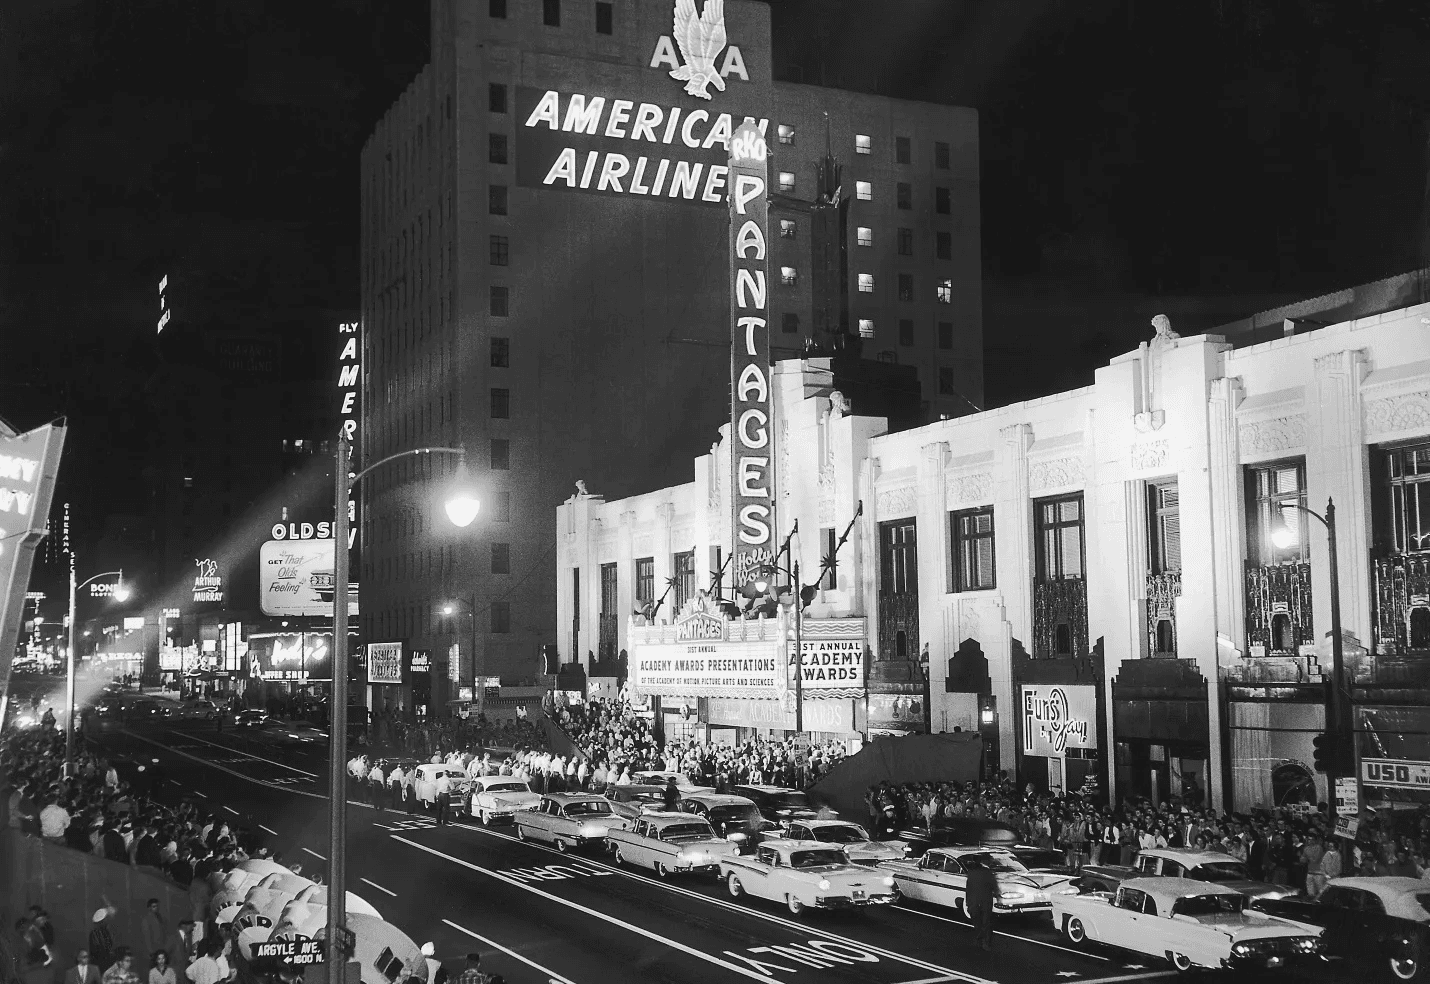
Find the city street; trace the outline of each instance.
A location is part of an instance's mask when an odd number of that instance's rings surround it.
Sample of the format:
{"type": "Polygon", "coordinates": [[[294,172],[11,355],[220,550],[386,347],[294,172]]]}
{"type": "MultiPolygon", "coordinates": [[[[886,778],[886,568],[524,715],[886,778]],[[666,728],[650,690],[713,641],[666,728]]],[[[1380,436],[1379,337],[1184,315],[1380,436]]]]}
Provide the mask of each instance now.
{"type": "MultiPolygon", "coordinates": [[[[486,829],[466,821],[440,829],[427,817],[350,805],[348,884],[418,942],[432,941],[450,969],[472,948],[484,953],[484,969],[505,974],[510,981],[655,981],[814,980],[903,984],[955,981],[1031,984],[1148,980],[1174,976],[1165,965],[1109,950],[1082,952],[1069,947],[1044,916],[1000,922],[992,952],[977,951],[969,924],[914,902],[849,913],[811,912],[796,919],[769,901],[732,900],[717,879],[704,877],[666,881],[615,866],[605,854],[574,856],[517,840],[510,828],[486,829]]],[[[262,832],[286,862],[301,861],[309,872],[326,861],[325,743],[280,726],[240,734],[192,724],[106,733],[102,748],[135,760],[159,758],[167,797],[196,796],[218,814],[262,832]]],[[[1324,969],[1315,978],[1333,979],[1324,969]]]]}

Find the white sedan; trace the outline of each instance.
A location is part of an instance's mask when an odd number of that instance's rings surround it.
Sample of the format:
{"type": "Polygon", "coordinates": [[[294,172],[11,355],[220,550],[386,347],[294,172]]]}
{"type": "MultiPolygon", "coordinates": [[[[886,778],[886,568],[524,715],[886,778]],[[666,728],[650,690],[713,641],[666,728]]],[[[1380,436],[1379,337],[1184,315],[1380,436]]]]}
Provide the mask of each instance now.
{"type": "Polygon", "coordinates": [[[895,900],[894,878],[883,871],[848,864],[842,851],[822,843],[781,840],[762,843],[752,856],[727,855],[720,858],[720,869],[732,898],[744,894],[785,903],[792,914],[798,915],[807,908],[844,908],[889,903],[895,900]]]}
{"type": "Polygon", "coordinates": [[[874,841],[861,825],[847,821],[835,820],[802,819],[787,822],[782,828],[784,837],[795,840],[810,840],[841,848],[851,863],[862,865],[874,865],[882,862],[902,860],[907,856],[909,848],[905,841],[874,841]]]}
{"type": "Polygon", "coordinates": [[[1319,927],[1247,909],[1248,897],[1225,886],[1178,877],[1145,877],[1122,881],[1115,894],[1055,895],[1052,900],[1054,922],[1075,945],[1090,941],[1165,959],[1180,973],[1200,968],[1254,967],[1260,969],[1282,969],[1293,963],[1319,960],[1322,947],[1319,927]]]}
{"type": "Polygon", "coordinates": [[[416,775],[413,786],[415,800],[429,808],[435,803],[438,781],[443,775],[447,778],[452,801],[459,806],[465,797],[467,789],[471,781],[461,767],[452,765],[427,763],[417,766],[416,775]]]}
{"type": "Polygon", "coordinates": [[[664,813],[641,816],[633,820],[630,828],[609,830],[608,845],[613,851],[618,864],[631,864],[649,868],[661,877],[680,872],[718,872],[720,858],[737,853],[734,844],[720,838],[703,818],[689,814],[664,813]]]}
{"type": "Polygon", "coordinates": [[[517,812],[538,808],[542,799],[541,794],[533,792],[526,781],[509,776],[485,776],[472,780],[469,808],[470,815],[477,818],[484,826],[496,821],[510,821],[517,812]]]}
{"type": "Polygon", "coordinates": [[[966,887],[968,870],[977,865],[993,871],[998,890],[993,911],[995,915],[1047,911],[1051,908],[1051,896],[1060,892],[1077,895],[1077,889],[1070,884],[1073,876],[1029,871],[1011,853],[981,848],[930,848],[921,858],[885,863],[879,869],[893,875],[899,892],[904,897],[949,907],[966,915],[966,887]]]}

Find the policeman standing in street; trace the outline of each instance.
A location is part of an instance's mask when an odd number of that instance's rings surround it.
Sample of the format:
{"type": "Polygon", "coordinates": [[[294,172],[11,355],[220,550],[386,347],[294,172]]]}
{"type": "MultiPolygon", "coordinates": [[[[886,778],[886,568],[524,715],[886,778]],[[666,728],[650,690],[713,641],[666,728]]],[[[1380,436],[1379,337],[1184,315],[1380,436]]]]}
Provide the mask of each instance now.
{"type": "Polygon", "coordinates": [[[987,951],[991,948],[993,907],[997,889],[995,876],[992,870],[982,863],[970,860],[967,864],[968,870],[965,900],[968,913],[974,925],[977,944],[981,950],[987,951]]]}
{"type": "Polygon", "coordinates": [[[450,781],[444,772],[436,781],[435,804],[437,816],[436,824],[440,826],[448,823],[448,816],[450,805],[450,781]]]}

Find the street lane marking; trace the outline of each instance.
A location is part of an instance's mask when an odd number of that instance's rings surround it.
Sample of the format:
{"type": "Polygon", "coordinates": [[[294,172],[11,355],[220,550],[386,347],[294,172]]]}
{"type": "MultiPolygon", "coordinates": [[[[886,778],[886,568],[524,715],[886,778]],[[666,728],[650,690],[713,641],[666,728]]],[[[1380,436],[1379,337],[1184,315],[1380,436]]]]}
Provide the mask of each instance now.
{"type": "MultiPolygon", "coordinates": [[[[328,800],[327,796],[306,790],[292,789],[276,784],[272,781],[248,775],[210,760],[204,759],[187,752],[132,732],[123,732],[130,737],[148,743],[199,764],[228,774],[234,777],[279,791],[321,800],[328,800]]],[[[354,804],[349,800],[349,805],[366,805],[364,804],[354,804]]],[[[197,795],[207,797],[196,790],[197,795]]]]}
{"type": "Polygon", "coordinates": [[[301,850],[323,861],[327,860],[325,857],[310,849],[305,847],[301,850]]]}
{"type": "Polygon", "coordinates": [[[224,809],[236,816],[238,816],[239,812],[231,807],[224,804],[223,809],[224,809]]]}
{"type": "Polygon", "coordinates": [[[396,898],[398,894],[364,877],[359,880],[387,894],[392,897],[396,898]]]}
{"type": "Polygon", "coordinates": [[[548,976],[553,984],[575,984],[568,978],[559,974],[492,940],[444,918],[443,923],[502,952],[548,976]]]}
{"type": "Polygon", "coordinates": [[[718,957],[705,953],[678,941],[572,901],[546,892],[495,871],[452,856],[401,836],[389,835],[394,840],[508,884],[551,901],[626,930],[737,974],[748,979],[766,982],[770,980],[769,975],[758,973],[718,957]]]}
{"type": "Polygon", "coordinates": [[[1077,983],[1080,984],[1113,984],[1117,982],[1132,981],[1177,976],[1177,972],[1172,970],[1145,973],[1087,979],[1077,983]]]}
{"type": "Polygon", "coordinates": [[[261,761],[270,764],[307,776],[315,780],[319,778],[318,774],[308,772],[286,764],[257,755],[251,752],[214,742],[191,735],[185,735],[185,737],[219,749],[237,754],[251,760],[261,761]]]}
{"type": "MultiPolygon", "coordinates": [[[[999,930],[995,930],[993,935],[1032,943],[1089,958],[1106,962],[1110,962],[1111,958],[1088,952],[1074,949],[1035,938],[1014,934],[999,930]]],[[[908,912],[971,930],[973,925],[958,920],[901,905],[894,905],[899,910],[908,912]]]]}
{"type": "Polygon", "coordinates": [[[207,799],[207,794],[201,791],[196,789],[195,792],[197,796],[207,799]]]}
{"type": "MultiPolygon", "coordinates": [[[[814,933],[830,940],[855,946],[899,962],[938,974],[952,975],[954,979],[975,984],[997,984],[997,982],[882,948],[873,944],[777,916],[771,913],[733,903],[717,897],[705,895],[669,882],[639,876],[629,871],[586,857],[582,863],[603,868],[644,886],[654,886],[757,919],[783,926],[801,933],[814,933]]],[[[552,848],[485,828],[456,825],[458,829],[485,834],[562,857],[570,857],[552,848]]]]}
{"type": "Polygon", "coordinates": [[[899,984],[946,984],[950,982],[958,980],[958,978],[943,976],[944,977],[925,978],[913,981],[899,982],[899,984]]]}
{"type": "Polygon", "coordinates": [[[278,836],[278,832],[264,825],[258,824],[259,828],[264,831],[274,836],[278,836]]]}

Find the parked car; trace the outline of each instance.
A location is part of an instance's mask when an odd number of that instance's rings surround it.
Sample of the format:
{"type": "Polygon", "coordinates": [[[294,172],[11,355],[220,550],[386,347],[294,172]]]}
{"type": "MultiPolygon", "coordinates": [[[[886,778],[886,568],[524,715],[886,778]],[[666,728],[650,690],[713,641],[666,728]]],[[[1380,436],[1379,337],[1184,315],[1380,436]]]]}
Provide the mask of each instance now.
{"type": "Polygon", "coordinates": [[[672,777],[676,782],[677,788],[683,793],[714,792],[714,788],[695,784],[685,773],[661,770],[646,770],[631,774],[632,784],[657,785],[663,788],[672,777]]]}
{"type": "Polygon", "coordinates": [[[988,867],[994,874],[999,891],[994,900],[994,915],[1049,911],[1051,907],[1051,896],[1056,893],[1078,894],[1070,876],[1030,871],[1010,853],[979,848],[937,848],[929,850],[916,860],[901,860],[880,865],[880,870],[894,875],[897,891],[905,897],[948,907],[966,915],[965,897],[968,871],[975,866],[988,867]]]}
{"type": "Polygon", "coordinates": [[[1117,865],[1085,865],[1078,870],[1076,881],[1083,893],[1101,892],[1114,893],[1123,881],[1143,876],[1136,867],[1117,865]]]}
{"type": "Polygon", "coordinates": [[[1018,844],[1018,834],[1010,827],[996,821],[954,816],[932,830],[918,829],[899,831],[898,838],[909,845],[909,855],[916,857],[931,847],[976,847],[1010,849],[1018,844]]]}
{"type": "Polygon", "coordinates": [[[842,851],[822,843],[780,840],[760,845],[753,856],[730,855],[720,858],[720,870],[731,896],[737,898],[744,894],[785,903],[792,914],[798,915],[807,908],[845,908],[889,903],[895,900],[893,876],[878,870],[848,864],[842,851]]]}
{"type": "Polygon", "coordinates": [[[419,804],[430,808],[435,804],[438,780],[446,776],[452,803],[458,806],[467,801],[470,788],[473,782],[461,767],[442,763],[425,763],[417,766],[416,775],[413,784],[415,797],[419,804]]]}
{"type": "Polygon", "coordinates": [[[174,717],[181,719],[212,721],[220,712],[212,700],[200,698],[182,702],[174,710],[174,717]]]}
{"type": "Polygon", "coordinates": [[[679,808],[683,812],[697,815],[708,821],[717,834],[737,844],[742,852],[751,849],[762,840],[766,833],[778,830],[778,825],[764,818],[752,800],[742,796],[709,792],[689,794],[683,798],[679,808]]]}
{"type": "Polygon", "coordinates": [[[173,710],[172,703],[151,698],[140,697],[127,702],[123,710],[123,718],[130,723],[140,723],[161,721],[170,717],[173,710]]]}
{"type": "Polygon", "coordinates": [[[271,717],[264,711],[252,708],[235,711],[233,723],[236,728],[256,729],[265,727],[270,723],[271,717]]]}
{"type": "Polygon", "coordinates": [[[1142,876],[1181,877],[1219,884],[1253,898],[1282,898],[1299,893],[1290,886],[1262,882],[1251,879],[1245,864],[1230,854],[1218,851],[1204,851],[1170,848],[1141,850],[1133,865],[1142,876]]]}
{"type": "Polygon", "coordinates": [[[1379,877],[1349,877],[1332,879],[1317,899],[1303,897],[1258,900],[1253,904],[1260,910],[1324,928],[1323,939],[1327,955],[1344,959],[1348,963],[1372,971],[1387,971],[1390,980],[1407,981],[1430,979],[1425,963],[1430,957],[1430,883],[1414,878],[1385,876],[1379,877]]]}
{"type": "Polygon", "coordinates": [[[1007,849],[1022,865],[1031,871],[1072,876],[1077,874],[1078,870],[1067,864],[1065,852],[1052,848],[1045,848],[1028,845],[1016,845],[1007,849]]]}
{"type": "Polygon", "coordinates": [[[863,865],[875,865],[884,861],[901,860],[907,855],[908,845],[900,841],[875,841],[861,825],[847,821],[835,820],[801,819],[786,822],[781,829],[782,837],[794,840],[816,841],[841,848],[851,863],[863,865]]]}
{"type": "Polygon", "coordinates": [[[512,820],[517,812],[539,807],[542,795],[532,791],[526,781],[509,776],[487,776],[471,780],[469,803],[469,813],[484,825],[489,825],[493,822],[512,820]]]}
{"type": "Polygon", "coordinates": [[[608,845],[613,851],[617,863],[648,867],[661,877],[680,872],[719,872],[719,858],[735,853],[734,845],[718,837],[707,821],[692,814],[661,813],[636,818],[629,828],[612,828],[608,834],[608,845]]]}
{"type": "Polygon", "coordinates": [[[604,843],[611,829],[628,827],[629,821],[614,812],[609,801],[596,794],[555,793],[545,796],[535,810],[521,811],[514,815],[517,837],[522,840],[548,841],[563,853],[581,847],[604,843]]]}
{"type": "Polygon", "coordinates": [[[611,802],[613,810],[629,819],[633,819],[644,814],[664,811],[665,787],[645,784],[630,784],[610,787],[605,794],[611,802]]]}
{"type": "Polygon", "coordinates": [[[1319,927],[1247,909],[1248,897],[1225,886],[1183,878],[1141,877],[1122,882],[1115,894],[1053,895],[1051,899],[1054,923],[1074,945],[1095,942],[1165,959],[1180,973],[1199,968],[1251,967],[1276,970],[1294,963],[1320,958],[1322,946],[1319,927]]]}
{"type": "Polygon", "coordinates": [[[733,790],[735,794],[743,796],[753,801],[766,819],[778,822],[799,819],[813,819],[817,814],[812,807],[806,794],[798,790],[768,785],[736,785],[733,790]]]}

